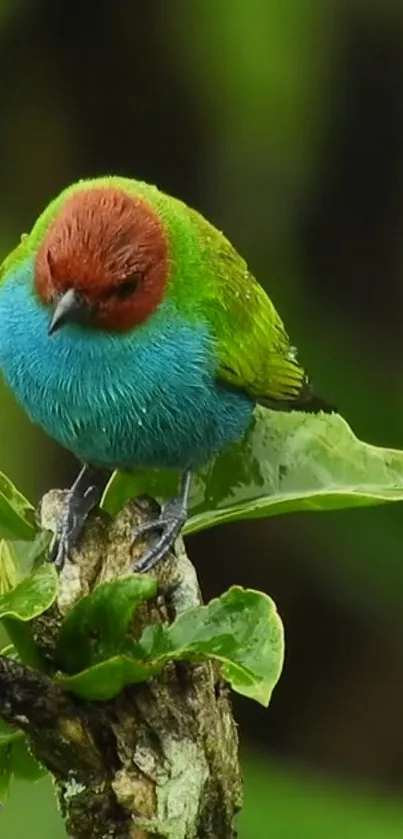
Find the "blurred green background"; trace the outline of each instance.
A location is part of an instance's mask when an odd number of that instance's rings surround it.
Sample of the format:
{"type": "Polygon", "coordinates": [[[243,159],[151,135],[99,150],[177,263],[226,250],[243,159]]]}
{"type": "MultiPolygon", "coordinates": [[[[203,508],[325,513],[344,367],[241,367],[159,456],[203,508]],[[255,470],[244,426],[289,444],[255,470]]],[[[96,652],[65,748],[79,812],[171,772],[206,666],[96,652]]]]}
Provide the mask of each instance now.
{"type": "MultiPolygon", "coordinates": [[[[5,255],[49,200],[74,178],[114,172],[149,180],[197,207],[232,239],[276,303],[319,391],[338,406],[358,435],[373,443],[403,448],[402,326],[403,322],[403,6],[401,0],[114,0],[0,0],[0,78],[2,106],[0,140],[0,249],[5,255]]],[[[234,583],[257,587],[274,596],[286,627],[287,650],[285,670],[268,711],[238,697],[234,702],[245,756],[246,801],[239,823],[239,839],[379,839],[394,839],[403,835],[403,609],[403,507],[289,517],[224,527],[187,540],[207,597],[234,583]]],[[[35,502],[50,485],[65,485],[75,475],[76,463],[27,422],[6,391],[0,390],[0,465],[35,502]]],[[[64,837],[48,780],[37,785],[16,784],[0,819],[1,839],[25,839],[28,823],[32,839],[64,837]]]]}

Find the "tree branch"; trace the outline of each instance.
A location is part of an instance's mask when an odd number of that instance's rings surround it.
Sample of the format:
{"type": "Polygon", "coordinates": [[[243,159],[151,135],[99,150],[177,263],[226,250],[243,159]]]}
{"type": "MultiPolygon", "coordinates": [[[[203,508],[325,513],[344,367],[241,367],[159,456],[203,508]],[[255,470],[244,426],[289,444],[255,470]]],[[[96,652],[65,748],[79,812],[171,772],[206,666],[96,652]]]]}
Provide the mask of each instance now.
{"type": "MultiPolygon", "coordinates": [[[[145,683],[127,688],[110,702],[86,702],[64,692],[45,675],[23,666],[10,659],[0,658],[0,713],[6,721],[26,731],[35,756],[54,776],[59,802],[69,836],[75,839],[142,839],[149,836],[171,839],[233,839],[233,820],[241,802],[241,783],[238,759],[238,739],[226,688],[213,664],[180,662],[167,665],[161,675],[145,683]]],[[[36,643],[50,670],[55,667],[55,640],[62,620],[78,599],[91,591],[96,584],[128,573],[135,559],[146,548],[147,538],[133,546],[131,536],[134,527],[156,513],[155,503],[146,498],[129,503],[113,521],[102,512],[89,521],[80,547],[63,569],[57,603],[33,623],[36,643]]],[[[200,603],[200,593],[195,572],[179,539],[175,553],[158,570],[161,596],[142,604],[132,625],[136,637],[146,623],[171,621],[180,611],[200,603]]],[[[40,517],[43,528],[54,530],[65,493],[53,491],[42,500],[40,517]]]]}

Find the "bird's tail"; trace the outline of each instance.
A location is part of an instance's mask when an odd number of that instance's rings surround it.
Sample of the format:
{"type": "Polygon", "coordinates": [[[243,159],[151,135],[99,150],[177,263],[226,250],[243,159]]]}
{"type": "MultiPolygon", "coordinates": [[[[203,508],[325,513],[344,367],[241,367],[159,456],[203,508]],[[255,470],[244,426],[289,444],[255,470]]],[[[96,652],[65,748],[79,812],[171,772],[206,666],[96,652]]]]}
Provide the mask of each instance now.
{"type": "Polygon", "coordinates": [[[330,403],[326,400],[316,394],[313,390],[307,378],[296,399],[290,403],[289,408],[292,410],[300,411],[310,413],[317,413],[321,412],[328,413],[337,413],[337,407],[330,403]]]}
{"type": "Polygon", "coordinates": [[[263,405],[274,410],[285,411],[296,411],[310,413],[338,413],[337,407],[321,397],[315,394],[308,379],[305,377],[301,387],[297,393],[291,398],[280,399],[267,397],[259,397],[258,401],[263,405]]]}

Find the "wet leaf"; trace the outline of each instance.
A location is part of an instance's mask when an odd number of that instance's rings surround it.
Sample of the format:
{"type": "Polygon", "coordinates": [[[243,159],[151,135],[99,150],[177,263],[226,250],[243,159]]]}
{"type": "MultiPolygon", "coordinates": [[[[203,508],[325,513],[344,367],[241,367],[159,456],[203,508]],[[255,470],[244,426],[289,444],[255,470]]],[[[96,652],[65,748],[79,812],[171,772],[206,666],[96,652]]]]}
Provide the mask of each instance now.
{"type": "MultiPolygon", "coordinates": [[[[403,500],[403,452],[370,445],[358,439],[343,418],[337,415],[274,412],[257,407],[254,424],[245,439],[221,454],[213,463],[197,472],[194,477],[190,505],[190,515],[184,529],[184,534],[234,520],[269,516],[298,511],[318,511],[383,504],[403,500]]],[[[176,490],[177,476],[169,470],[138,470],[133,476],[115,472],[106,490],[103,501],[104,507],[115,514],[127,499],[141,493],[148,493],[158,498],[165,498],[176,490]]]]}

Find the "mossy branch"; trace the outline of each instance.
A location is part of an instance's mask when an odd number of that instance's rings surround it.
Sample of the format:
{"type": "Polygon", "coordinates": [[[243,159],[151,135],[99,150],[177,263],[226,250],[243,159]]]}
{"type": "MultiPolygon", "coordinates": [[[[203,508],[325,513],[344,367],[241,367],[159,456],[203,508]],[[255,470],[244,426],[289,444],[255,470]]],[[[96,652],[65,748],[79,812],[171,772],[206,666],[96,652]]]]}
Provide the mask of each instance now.
{"type": "MultiPolygon", "coordinates": [[[[53,775],[58,798],[68,834],[73,839],[145,839],[150,836],[171,839],[231,839],[234,835],[234,816],[240,806],[242,789],[238,756],[238,740],[227,691],[214,662],[197,663],[170,662],[160,675],[145,683],[127,687],[115,699],[105,702],[84,701],[64,691],[45,674],[32,670],[10,659],[0,658],[0,715],[9,723],[25,731],[35,756],[53,775]]],[[[126,505],[114,520],[101,512],[90,520],[80,546],[62,572],[57,603],[33,622],[34,635],[41,657],[53,671],[55,664],[55,643],[62,621],[77,601],[102,581],[113,580],[128,573],[133,562],[146,546],[146,539],[133,548],[131,535],[134,527],[155,514],[155,504],[148,499],[139,499],[126,505]]],[[[133,632],[138,637],[142,627],[151,623],[171,622],[180,612],[201,602],[195,571],[180,540],[175,550],[158,571],[159,597],[141,604],[134,619],[133,632]]],[[[39,517],[43,528],[54,531],[65,493],[53,491],[44,496],[39,517]]]]}

